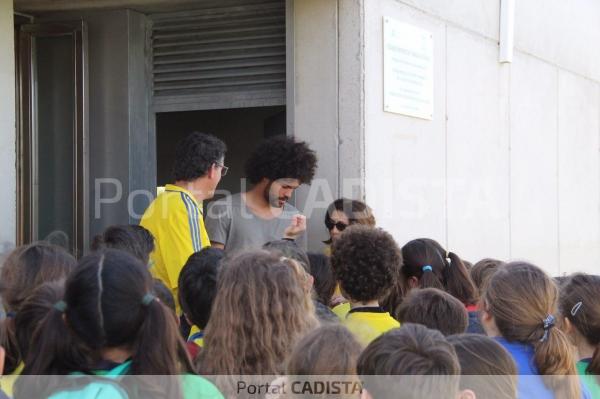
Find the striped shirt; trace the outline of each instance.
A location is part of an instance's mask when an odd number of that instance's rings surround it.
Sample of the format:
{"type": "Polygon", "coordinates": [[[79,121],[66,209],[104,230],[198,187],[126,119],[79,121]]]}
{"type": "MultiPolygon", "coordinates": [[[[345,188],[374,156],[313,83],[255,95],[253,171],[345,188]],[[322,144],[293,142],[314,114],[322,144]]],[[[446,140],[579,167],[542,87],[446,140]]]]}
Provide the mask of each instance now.
{"type": "Polygon", "coordinates": [[[189,191],[174,185],[166,185],[165,191],[154,200],[145,212],[141,220],[140,225],[149,230],[155,238],[155,249],[151,256],[151,266],[150,270],[153,276],[164,282],[166,286],[170,288],[177,303],[177,291],[178,279],[180,272],[190,255],[210,245],[209,238],[204,223],[201,204],[198,203],[189,191]]]}

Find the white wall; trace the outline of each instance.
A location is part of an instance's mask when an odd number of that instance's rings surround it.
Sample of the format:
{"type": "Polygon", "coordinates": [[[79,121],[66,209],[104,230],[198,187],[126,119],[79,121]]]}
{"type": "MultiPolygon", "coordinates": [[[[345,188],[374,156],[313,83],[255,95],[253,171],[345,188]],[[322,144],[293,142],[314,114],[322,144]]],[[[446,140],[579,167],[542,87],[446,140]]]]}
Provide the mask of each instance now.
{"type": "Polygon", "coordinates": [[[600,261],[600,56],[600,2],[589,0],[568,2],[539,0],[516,1],[515,56],[512,64],[498,64],[499,0],[473,1],[461,0],[365,0],[365,165],[366,199],[373,206],[380,225],[392,232],[400,243],[422,236],[435,238],[449,249],[472,261],[487,257],[531,260],[555,275],[575,271],[597,272],[600,261]],[[383,56],[382,21],[384,15],[431,31],[434,39],[434,117],[429,121],[383,112],[383,56]]]}
{"type": "Polygon", "coordinates": [[[4,252],[14,245],[16,232],[16,191],[15,142],[16,133],[15,128],[15,80],[14,47],[13,6],[12,0],[0,0],[0,92],[4,93],[0,97],[0,171],[0,185],[1,189],[0,194],[0,253],[4,252]]]}

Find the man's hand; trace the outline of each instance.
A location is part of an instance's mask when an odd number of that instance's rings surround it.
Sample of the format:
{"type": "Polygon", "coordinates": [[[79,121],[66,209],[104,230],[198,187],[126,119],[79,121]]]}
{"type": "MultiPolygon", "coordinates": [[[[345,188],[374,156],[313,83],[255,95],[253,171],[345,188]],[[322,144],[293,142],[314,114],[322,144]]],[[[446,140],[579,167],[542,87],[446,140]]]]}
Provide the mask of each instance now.
{"type": "Polygon", "coordinates": [[[299,214],[293,216],[290,224],[284,232],[284,239],[290,239],[294,240],[302,233],[306,230],[306,216],[299,214]]]}

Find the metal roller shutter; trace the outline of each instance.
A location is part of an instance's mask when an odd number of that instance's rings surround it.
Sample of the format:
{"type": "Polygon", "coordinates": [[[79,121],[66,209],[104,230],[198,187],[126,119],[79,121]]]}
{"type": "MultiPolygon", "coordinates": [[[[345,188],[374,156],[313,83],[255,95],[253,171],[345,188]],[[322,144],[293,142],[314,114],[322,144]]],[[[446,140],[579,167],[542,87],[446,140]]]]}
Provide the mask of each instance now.
{"type": "Polygon", "coordinates": [[[286,12],[284,0],[231,0],[215,3],[205,2],[205,8],[192,11],[151,15],[152,26],[151,35],[153,91],[153,104],[156,112],[277,105],[285,105],[286,71],[286,12]]]}

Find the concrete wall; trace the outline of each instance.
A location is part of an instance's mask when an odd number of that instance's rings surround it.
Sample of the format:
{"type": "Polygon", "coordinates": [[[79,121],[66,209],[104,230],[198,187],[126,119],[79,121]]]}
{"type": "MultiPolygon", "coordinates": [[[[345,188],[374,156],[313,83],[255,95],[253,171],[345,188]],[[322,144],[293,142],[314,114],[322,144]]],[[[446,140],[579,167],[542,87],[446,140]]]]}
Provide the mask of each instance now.
{"type": "Polygon", "coordinates": [[[16,155],[15,102],[15,69],[14,46],[13,0],[0,0],[0,55],[0,90],[3,94],[0,98],[0,168],[2,172],[0,176],[0,185],[2,189],[0,193],[0,220],[2,221],[0,231],[0,253],[4,253],[15,245],[16,233],[16,155]]]}
{"type": "Polygon", "coordinates": [[[364,130],[363,102],[364,98],[363,63],[363,0],[294,0],[292,4],[292,23],[293,75],[287,77],[293,79],[293,99],[292,116],[294,123],[294,136],[309,143],[318,152],[319,164],[315,179],[310,187],[303,187],[297,191],[296,204],[308,217],[308,241],[309,249],[317,251],[323,248],[322,241],[329,237],[323,222],[326,208],[332,200],[342,195],[349,197],[360,198],[364,195],[362,184],[364,180],[363,134],[364,130]]]}
{"type": "Polygon", "coordinates": [[[525,259],[535,262],[554,275],[575,271],[596,271],[600,255],[600,160],[599,147],[600,123],[600,52],[597,47],[600,37],[600,3],[588,0],[569,2],[533,0],[517,2],[515,25],[515,56],[512,64],[498,64],[499,0],[475,2],[464,0],[381,0],[365,2],[365,167],[366,199],[373,206],[380,225],[392,232],[401,244],[420,236],[432,237],[467,260],[476,261],[484,257],[507,259],[525,259]],[[431,31],[434,39],[434,117],[428,121],[383,112],[383,68],[382,21],[384,15],[431,31]]]}

